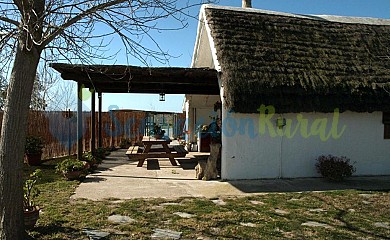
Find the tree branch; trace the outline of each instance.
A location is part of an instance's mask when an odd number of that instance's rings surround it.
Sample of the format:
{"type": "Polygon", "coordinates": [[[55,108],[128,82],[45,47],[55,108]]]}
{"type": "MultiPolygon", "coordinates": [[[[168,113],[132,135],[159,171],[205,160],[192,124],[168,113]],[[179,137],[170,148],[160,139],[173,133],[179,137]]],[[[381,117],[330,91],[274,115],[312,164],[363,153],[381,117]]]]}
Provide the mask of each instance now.
{"type": "Polygon", "coordinates": [[[107,3],[100,4],[96,6],[90,8],[82,12],[68,21],[64,23],[64,24],[60,26],[53,32],[42,42],[41,46],[44,47],[49,44],[52,40],[60,34],[68,27],[72,25],[89,15],[97,12],[97,11],[106,9],[111,6],[127,1],[128,0],[117,0],[115,1],[111,1],[107,3]]]}
{"type": "Polygon", "coordinates": [[[17,28],[19,26],[19,22],[16,21],[5,17],[0,16],[0,21],[2,21],[15,25],[17,28]]]}

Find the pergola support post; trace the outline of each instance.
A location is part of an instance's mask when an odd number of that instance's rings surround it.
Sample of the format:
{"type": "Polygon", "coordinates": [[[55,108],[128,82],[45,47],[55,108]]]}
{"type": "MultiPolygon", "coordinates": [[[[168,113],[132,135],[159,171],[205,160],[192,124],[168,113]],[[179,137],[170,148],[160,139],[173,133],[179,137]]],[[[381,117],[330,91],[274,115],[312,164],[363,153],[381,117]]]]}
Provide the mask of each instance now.
{"type": "Polygon", "coordinates": [[[82,107],[83,91],[82,93],[83,87],[81,83],[78,83],[77,86],[78,101],[77,102],[77,159],[81,159],[83,152],[83,126],[82,111],[82,107]]]}
{"type": "Polygon", "coordinates": [[[98,147],[103,147],[102,140],[102,93],[100,90],[98,93],[98,147]]]}
{"type": "Polygon", "coordinates": [[[94,89],[90,89],[91,95],[91,146],[90,148],[92,153],[94,154],[96,149],[96,122],[95,111],[96,113],[95,106],[95,93],[94,89]]]}

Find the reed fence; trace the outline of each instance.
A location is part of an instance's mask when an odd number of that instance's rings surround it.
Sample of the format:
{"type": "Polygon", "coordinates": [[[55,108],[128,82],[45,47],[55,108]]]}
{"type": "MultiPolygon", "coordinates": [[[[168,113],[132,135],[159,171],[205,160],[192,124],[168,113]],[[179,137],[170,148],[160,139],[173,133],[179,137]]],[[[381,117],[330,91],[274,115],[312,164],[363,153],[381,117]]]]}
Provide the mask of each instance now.
{"type": "MultiPolygon", "coordinates": [[[[69,118],[66,112],[56,111],[44,112],[46,111],[29,111],[27,135],[41,136],[44,139],[45,145],[42,156],[44,159],[68,155],[69,154],[76,154],[77,150],[77,116],[76,112],[71,112],[69,118]]],[[[147,112],[143,111],[114,111],[110,112],[103,112],[101,121],[102,123],[102,147],[118,147],[123,139],[127,139],[133,144],[140,142],[144,134],[147,112]]],[[[91,147],[91,112],[82,112],[83,122],[83,151],[90,151],[91,147]]],[[[99,121],[96,112],[96,124],[94,128],[96,136],[96,147],[97,145],[98,127],[99,121]]],[[[181,113],[177,116],[181,119],[179,128],[182,129],[184,123],[185,115],[181,113]]],[[[4,113],[0,112],[0,119],[1,121],[4,113]]]]}

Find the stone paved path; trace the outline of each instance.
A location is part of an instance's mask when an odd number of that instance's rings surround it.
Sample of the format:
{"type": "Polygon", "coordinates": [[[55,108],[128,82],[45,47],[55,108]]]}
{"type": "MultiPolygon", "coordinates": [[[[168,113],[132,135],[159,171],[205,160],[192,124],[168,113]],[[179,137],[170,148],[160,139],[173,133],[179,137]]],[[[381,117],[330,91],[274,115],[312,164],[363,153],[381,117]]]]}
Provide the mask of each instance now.
{"type": "Polygon", "coordinates": [[[179,159],[179,166],[172,166],[168,159],[150,160],[141,168],[136,167],[137,162],[133,161],[129,161],[125,154],[126,150],[122,149],[112,153],[99,167],[97,172],[87,176],[86,180],[80,184],[72,198],[84,198],[94,200],[101,200],[107,198],[127,199],[138,198],[156,198],[160,197],[164,198],[193,197],[217,198],[223,196],[242,196],[252,194],[262,194],[269,192],[300,191],[346,189],[381,190],[390,190],[390,176],[376,177],[353,177],[342,183],[332,183],[320,178],[253,180],[231,181],[227,182],[218,180],[212,181],[208,181],[196,180],[194,167],[197,162],[195,158],[198,153],[191,153],[191,158],[179,159]]]}

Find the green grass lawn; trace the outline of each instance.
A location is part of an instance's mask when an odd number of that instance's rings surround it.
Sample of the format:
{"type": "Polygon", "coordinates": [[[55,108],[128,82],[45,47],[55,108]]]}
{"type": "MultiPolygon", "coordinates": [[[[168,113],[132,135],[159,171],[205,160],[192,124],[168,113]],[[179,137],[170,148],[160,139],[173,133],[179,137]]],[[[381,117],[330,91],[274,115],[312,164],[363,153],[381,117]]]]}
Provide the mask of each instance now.
{"type": "MultiPolygon", "coordinates": [[[[88,239],[82,229],[87,228],[105,231],[112,234],[107,239],[150,239],[154,229],[159,228],[182,232],[181,239],[334,239],[390,239],[390,229],[386,227],[386,223],[390,224],[390,192],[363,192],[351,190],[343,191],[263,194],[249,197],[223,198],[224,205],[217,205],[211,199],[197,198],[183,198],[174,200],[158,199],[145,200],[141,199],[121,201],[117,199],[110,199],[105,201],[71,200],[70,197],[78,185],[78,181],[67,181],[53,171],[56,161],[50,161],[43,164],[41,168],[44,176],[39,185],[41,192],[37,202],[43,210],[36,227],[28,233],[35,239],[88,239]],[[107,219],[109,215],[119,214],[128,216],[136,221],[132,223],[120,224],[111,223],[107,219]],[[327,224],[321,227],[301,226],[309,221],[327,224]],[[183,218],[175,214],[177,212],[184,212],[194,215],[190,218],[183,218]],[[170,205],[159,205],[166,202],[177,203],[170,205]]],[[[26,166],[26,172],[35,169],[26,166]]]]}

